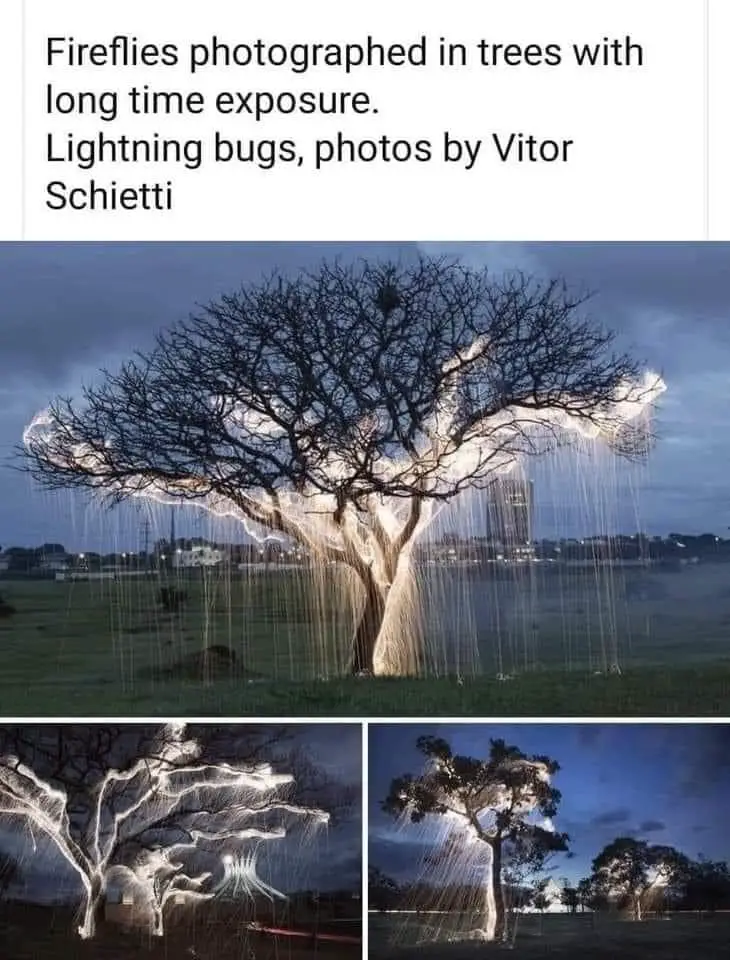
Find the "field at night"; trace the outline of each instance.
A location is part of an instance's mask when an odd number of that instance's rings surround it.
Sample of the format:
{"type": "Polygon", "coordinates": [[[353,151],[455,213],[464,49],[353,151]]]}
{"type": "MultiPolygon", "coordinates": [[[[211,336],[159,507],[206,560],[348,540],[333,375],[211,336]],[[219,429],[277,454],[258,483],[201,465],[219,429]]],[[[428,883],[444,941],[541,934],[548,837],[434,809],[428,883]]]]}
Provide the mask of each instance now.
{"type": "Polygon", "coordinates": [[[107,924],[92,941],[81,941],[72,934],[73,912],[57,908],[6,904],[0,907],[0,952],[4,960],[122,960],[144,957],[148,960],[160,960],[179,957],[194,960],[302,960],[358,960],[361,954],[359,943],[359,923],[333,923],[318,925],[311,919],[299,929],[299,936],[277,935],[248,930],[236,914],[228,917],[220,914],[212,920],[201,913],[194,922],[181,921],[169,927],[166,936],[162,939],[107,924]],[[338,939],[315,938],[317,931],[338,939]]]}
{"type": "Polygon", "coordinates": [[[421,938],[424,929],[417,920],[405,923],[402,917],[371,915],[369,924],[371,955],[390,960],[413,960],[417,957],[451,960],[467,960],[508,951],[513,960],[535,960],[546,957],[556,960],[581,960],[588,957],[598,960],[646,960],[650,958],[678,960],[693,960],[700,956],[709,960],[723,960],[727,954],[727,944],[730,937],[730,915],[676,915],[661,919],[651,919],[641,923],[593,918],[589,915],[526,916],[518,918],[514,945],[489,945],[476,941],[449,942],[445,939],[430,942],[421,938]],[[397,946],[392,945],[392,938],[398,942],[397,946]]]}
{"type": "Polygon", "coordinates": [[[0,593],[17,613],[0,621],[0,636],[7,661],[0,683],[0,698],[7,713],[162,716],[183,711],[207,715],[422,715],[422,710],[458,715],[483,714],[485,704],[500,715],[714,715],[726,713],[730,702],[730,665],[725,648],[726,617],[725,564],[691,575],[654,575],[653,581],[667,582],[673,593],[659,601],[632,601],[625,605],[627,637],[639,621],[650,629],[619,645],[623,652],[621,677],[594,670],[589,657],[601,654],[595,628],[586,632],[584,606],[598,595],[591,579],[581,581],[587,601],[576,599],[580,581],[572,581],[573,613],[557,622],[554,612],[562,597],[544,595],[536,615],[542,631],[520,632],[517,616],[512,633],[489,631],[489,610],[505,610],[504,596],[510,585],[473,582],[474,595],[483,608],[478,631],[467,623],[456,598],[440,594],[446,614],[432,621],[430,669],[441,675],[418,678],[352,678],[344,675],[352,616],[322,591],[312,592],[301,577],[284,573],[234,579],[216,575],[181,582],[190,598],[179,614],[165,613],[157,599],[159,584],[153,581],[100,582],[0,581],[0,593]],[[702,623],[695,619],[682,591],[704,589],[702,623]],[[514,665],[509,682],[497,681],[497,650],[514,665]],[[459,623],[465,632],[461,641],[454,635],[459,623]]]}

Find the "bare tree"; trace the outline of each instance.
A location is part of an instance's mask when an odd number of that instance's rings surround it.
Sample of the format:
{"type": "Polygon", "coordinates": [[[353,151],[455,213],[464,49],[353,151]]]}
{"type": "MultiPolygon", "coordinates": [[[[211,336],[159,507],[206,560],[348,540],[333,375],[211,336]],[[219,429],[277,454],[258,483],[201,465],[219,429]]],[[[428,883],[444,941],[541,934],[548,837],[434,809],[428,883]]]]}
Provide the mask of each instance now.
{"type": "Polygon", "coordinates": [[[123,870],[145,888],[153,913],[156,932],[161,934],[164,903],[175,890],[196,894],[206,877],[183,874],[181,859],[194,852],[224,844],[233,849],[248,841],[262,841],[285,837],[288,819],[304,817],[323,823],[329,816],[322,809],[296,804],[291,796],[294,779],[290,773],[278,773],[261,759],[262,738],[254,736],[249,757],[239,751],[237,761],[222,760],[207,748],[202,736],[191,738],[184,724],[154,728],[92,725],[0,729],[0,815],[15,818],[43,832],[80,877],[84,892],[83,917],[78,931],[85,939],[93,936],[104,907],[104,896],[111,871],[123,870]]]}
{"type": "Polygon", "coordinates": [[[645,438],[635,421],[663,388],[659,377],[643,376],[634,360],[613,350],[613,336],[582,315],[584,301],[559,282],[543,283],[518,274],[499,280],[455,262],[424,258],[413,264],[324,264],[318,272],[290,279],[278,276],[207,305],[187,321],[158,337],[156,347],[84,391],[80,402],[61,397],[26,429],[24,440],[25,466],[47,487],[83,486],[115,502],[137,496],[167,502],[192,500],[216,514],[235,517],[257,538],[273,534],[299,542],[315,560],[345,565],[357,575],[359,615],[352,639],[351,668],[354,673],[414,670],[420,655],[403,605],[411,582],[411,548],[441,505],[511,469],[522,457],[542,454],[575,437],[602,438],[623,456],[644,452],[645,438]]]}

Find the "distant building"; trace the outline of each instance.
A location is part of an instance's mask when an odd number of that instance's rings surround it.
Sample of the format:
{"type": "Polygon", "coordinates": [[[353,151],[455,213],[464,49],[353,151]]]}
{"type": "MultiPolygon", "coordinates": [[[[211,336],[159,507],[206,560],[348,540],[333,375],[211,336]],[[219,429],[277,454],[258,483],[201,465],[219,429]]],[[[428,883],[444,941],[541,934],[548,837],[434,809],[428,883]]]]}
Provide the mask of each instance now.
{"type": "Polygon", "coordinates": [[[0,555],[0,573],[7,571],[9,569],[10,563],[9,558],[3,555],[0,555]]]}
{"type": "Polygon", "coordinates": [[[486,491],[487,533],[490,540],[503,544],[507,550],[513,551],[526,545],[532,540],[534,503],[534,481],[508,476],[496,478],[486,491]]]}
{"type": "Polygon", "coordinates": [[[46,572],[63,573],[69,570],[70,566],[70,558],[64,555],[56,555],[42,558],[39,564],[39,569],[46,572]]]}
{"type": "Polygon", "coordinates": [[[223,562],[225,556],[222,550],[206,545],[193,545],[189,550],[177,549],[173,555],[173,566],[177,568],[185,568],[208,567],[217,566],[223,562]]]}

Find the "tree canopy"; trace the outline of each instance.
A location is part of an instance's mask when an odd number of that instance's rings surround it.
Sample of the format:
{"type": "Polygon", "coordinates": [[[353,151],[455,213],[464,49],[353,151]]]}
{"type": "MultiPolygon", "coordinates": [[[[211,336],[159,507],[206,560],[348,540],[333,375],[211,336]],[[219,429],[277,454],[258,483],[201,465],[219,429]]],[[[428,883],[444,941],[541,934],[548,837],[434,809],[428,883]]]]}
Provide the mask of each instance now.
{"type": "Polygon", "coordinates": [[[592,865],[594,882],[608,899],[625,898],[631,905],[635,919],[641,920],[646,901],[652,891],[661,890],[683,875],[688,863],[687,859],[672,846],[656,845],[631,837],[618,837],[605,847],[594,860],[592,865]]]}

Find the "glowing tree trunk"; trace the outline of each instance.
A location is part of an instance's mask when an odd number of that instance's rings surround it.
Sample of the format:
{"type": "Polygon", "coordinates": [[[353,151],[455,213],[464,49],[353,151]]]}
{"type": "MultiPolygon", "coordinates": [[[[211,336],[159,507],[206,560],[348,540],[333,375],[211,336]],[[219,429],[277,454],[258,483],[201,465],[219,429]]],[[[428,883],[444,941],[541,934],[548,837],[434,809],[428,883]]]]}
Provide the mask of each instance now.
{"type": "Polygon", "coordinates": [[[485,906],[485,920],[483,934],[486,940],[502,942],[506,937],[506,929],[504,896],[502,886],[502,853],[501,844],[498,840],[489,844],[490,854],[486,877],[485,906]]]}
{"type": "Polygon", "coordinates": [[[350,671],[355,674],[405,674],[419,672],[421,653],[416,624],[415,584],[412,565],[412,548],[417,536],[429,523],[433,515],[433,505],[425,504],[418,498],[411,503],[407,518],[394,523],[395,517],[381,506],[369,503],[370,526],[364,538],[368,560],[357,549],[350,536],[346,536],[346,555],[360,581],[363,597],[359,618],[353,637],[350,664],[350,671]]]}
{"type": "Polygon", "coordinates": [[[293,783],[292,775],[277,773],[266,763],[240,765],[200,761],[200,743],[187,736],[185,724],[168,724],[161,728],[148,752],[121,769],[109,768],[95,789],[93,802],[89,805],[81,840],[74,839],[68,812],[68,797],[64,789],[53,786],[12,755],[0,756],[0,816],[18,816],[44,833],[80,878],[84,893],[78,935],[85,940],[93,938],[103,917],[109,871],[124,868],[146,892],[151,903],[156,935],[163,935],[162,912],[167,898],[178,890],[187,897],[207,897],[198,888],[210,876],[209,872],[193,878],[181,873],[182,865],[170,864],[170,852],[197,849],[199,844],[275,839],[287,835],[283,826],[265,828],[245,825],[264,814],[287,813],[325,824],[330,817],[325,811],[293,804],[276,796],[280,788],[293,783]],[[185,834],[187,839],[161,847],[162,839],[142,857],[137,873],[122,863],[115,863],[126,849],[145,849],[145,839],[172,830],[185,834]],[[209,808],[186,808],[183,801],[198,791],[226,792],[246,798],[246,803],[234,802],[212,813],[209,808]],[[205,817],[205,830],[199,826],[200,818],[205,817]]]}
{"type": "Polygon", "coordinates": [[[639,892],[634,894],[634,919],[637,921],[642,921],[643,918],[642,913],[641,896],[641,892],[639,892]]]}
{"type": "Polygon", "coordinates": [[[164,936],[164,928],[163,915],[164,903],[156,900],[153,900],[151,904],[152,920],[152,935],[155,936],[160,937],[164,936]]]}
{"type": "Polygon", "coordinates": [[[103,877],[93,874],[85,880],[84,885],[86,892],[86,897],[83,907],[82,921],[78,929],[79,936],[83,939],[90,939],[94,937],[99,926],[103,922],[105,903],[105,887],[103,877]]]}
{"type": "Polygon", "coordinates": [[[351,672],[357,674],[375,672],[375,652],[381,630],[385,617],[388,600],[389,589],[378,585],[372,573],[368,570],[362,577],[365,591],[365,601],[353,639],[352,647],[351,672]]]}

